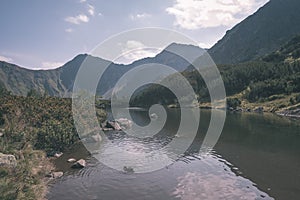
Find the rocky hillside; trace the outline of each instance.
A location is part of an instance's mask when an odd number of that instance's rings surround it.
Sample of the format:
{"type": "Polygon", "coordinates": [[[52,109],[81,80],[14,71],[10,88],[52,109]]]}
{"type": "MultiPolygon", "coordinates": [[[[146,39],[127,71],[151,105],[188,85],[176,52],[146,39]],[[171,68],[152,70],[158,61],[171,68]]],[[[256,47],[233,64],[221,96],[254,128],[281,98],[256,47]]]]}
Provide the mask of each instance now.
{"type": "Polygon", "coordinates": [[[266,5],[261,8],[255,13],[244,20],[226,33],[226,35],[215,45],[209,50],[209,52],[217,64],[227,64],[238,63],[256,59],[277,50],[277,49],[296,35],[300,33],[300,14],[299,10],[300,4],[300,0],[270,0],[266,5]]]}

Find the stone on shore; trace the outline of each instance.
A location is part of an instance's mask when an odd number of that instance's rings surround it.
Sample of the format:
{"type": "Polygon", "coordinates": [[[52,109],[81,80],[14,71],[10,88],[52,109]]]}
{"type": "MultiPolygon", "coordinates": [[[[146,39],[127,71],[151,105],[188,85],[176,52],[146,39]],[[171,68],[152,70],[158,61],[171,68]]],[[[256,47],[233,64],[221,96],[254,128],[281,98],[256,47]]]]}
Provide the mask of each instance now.
{"type": "Polygon", "coordinates": [[[264,111],[264,108],[262,107],[257,107],[252,111],[256,112],[261,113],[264,111]]]}
{"type": "Polygon", "coordinates": [[[76,159],[74,158],[69,158],[67,161],[67,162],[72,163],[76,162],[76,159]]]}
{"type": "Polygon", "coordinates": [[[54,157],[58,158],[62,156],[64,154],[61,152],[57,153],[56,154],[55,152],[54,157]]]}
{"type": "Polygon", "coordinates": [[[122,130],[120,124],[116,121],[106,121],[102,126],[103,129],[111,129],[119,131],[122,130]]]}
{"type": "Polygon", "coordinates": [[[120,125],[121,129],[126,129],[124,130],[129,129],[132,127],[132,121],[128,119],[124,118],[120,118],[115,121],[120,125]]]}
{"type": "Polygon", "coordinates": [[[62,177],[64,173],[62,172],[52,172],[52,177],[54,178],[58,178],[62,177]]]}
{"type": "Polygon", "coordinates": [[[86,167],[86,161],[83,159],[81,159],[77,161],[72,165],[72,168],[74,168],[78,169],[86,167]]]}
{"type": "Polygon", "coordinates": [[[53,179],[58,178],[59,178],[63,176],[64,173],[60,171],[56,172],[51,172],[45,176],[49,178],[55,178],[53,179]]]}

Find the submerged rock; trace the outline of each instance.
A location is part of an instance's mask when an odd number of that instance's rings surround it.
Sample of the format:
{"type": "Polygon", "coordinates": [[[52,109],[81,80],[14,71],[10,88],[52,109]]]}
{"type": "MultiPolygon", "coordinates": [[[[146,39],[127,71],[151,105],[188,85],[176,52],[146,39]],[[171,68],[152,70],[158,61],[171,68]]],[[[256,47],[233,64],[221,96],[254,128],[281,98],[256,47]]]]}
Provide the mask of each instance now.
{"type": "Polygon", "coordinates": [[[6,154],[4,154],[0,153],[0,166],[15,167],[17,166],[17,161],[14,155],[6,154]]]}
{"type": "Polygon", "coordinates": [[[152,113],[151,115],[150,113],[150,118],[154,120],[158,119],[158,115],[156,113],[152,113]]]}
{"type": "Polygon", "coordinates": [[[101,138],[100,134],[96,133],[98,134],[91,134],[82,139],[83,142],[90,143],[101,142],[102,138],[101,138]]]}
{"type": "Polygon", "coordinates": [[[82,168],[86,167],[86,161],[83,159],[79,159],[81,160],[75,161],[77,162],[73,164],[72,167],[73,168],[82,168]]]}
{"type": "Polygon", "coordinates": [[[129,173],[134,173],[134,169],[131,167],[124,166],[123,168],[124,172],[129,173]]]}

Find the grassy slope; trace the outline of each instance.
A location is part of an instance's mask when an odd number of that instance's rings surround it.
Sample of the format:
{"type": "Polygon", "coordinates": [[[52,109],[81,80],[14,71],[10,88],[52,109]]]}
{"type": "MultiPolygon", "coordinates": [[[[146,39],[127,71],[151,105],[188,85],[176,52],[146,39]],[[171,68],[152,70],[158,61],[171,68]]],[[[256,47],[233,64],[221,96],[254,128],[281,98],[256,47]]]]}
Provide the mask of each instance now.
{"type": "MultiPolygon", "coordinates": [[[[0,167],[0,200],[31,199],[43,199],[46,193],[46,183],[44,179],[45,175],[50,172],[53,167],[46,155],[46,153],[50,154],[56,151],[63,151],[79,140],[77,133],[73,124],[71,105],[71,99],[62,99],[51,97],[36,98],[34,97],[20,97],[3,94],[3,90],[0,99],[0,127],[5,136],[0,137],[0,152],[7,154],[13,154],[17,159],[18,164],[16,168],[12,169],[10,168],[0,167]]],[[[98,109],[98,114],[99,120],[105,119],[105,112],[98,109]]]]}

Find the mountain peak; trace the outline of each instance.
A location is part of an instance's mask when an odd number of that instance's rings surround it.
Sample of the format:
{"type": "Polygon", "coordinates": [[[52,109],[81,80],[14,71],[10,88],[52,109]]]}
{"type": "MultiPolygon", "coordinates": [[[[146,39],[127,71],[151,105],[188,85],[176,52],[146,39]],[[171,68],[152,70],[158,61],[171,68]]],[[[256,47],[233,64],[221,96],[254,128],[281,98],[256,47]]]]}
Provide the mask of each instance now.
{"type": "Polygon", "coordinates": [[[271,0],[255,13],[247,18],[227,32],[225,36],[212,47],[209,51],[210,54],[217,64],[227,64],[243,62],[259,58],[274,51],[300,32],[300,14],[299,10],[300,4],[300,0],[271,0]]]}

